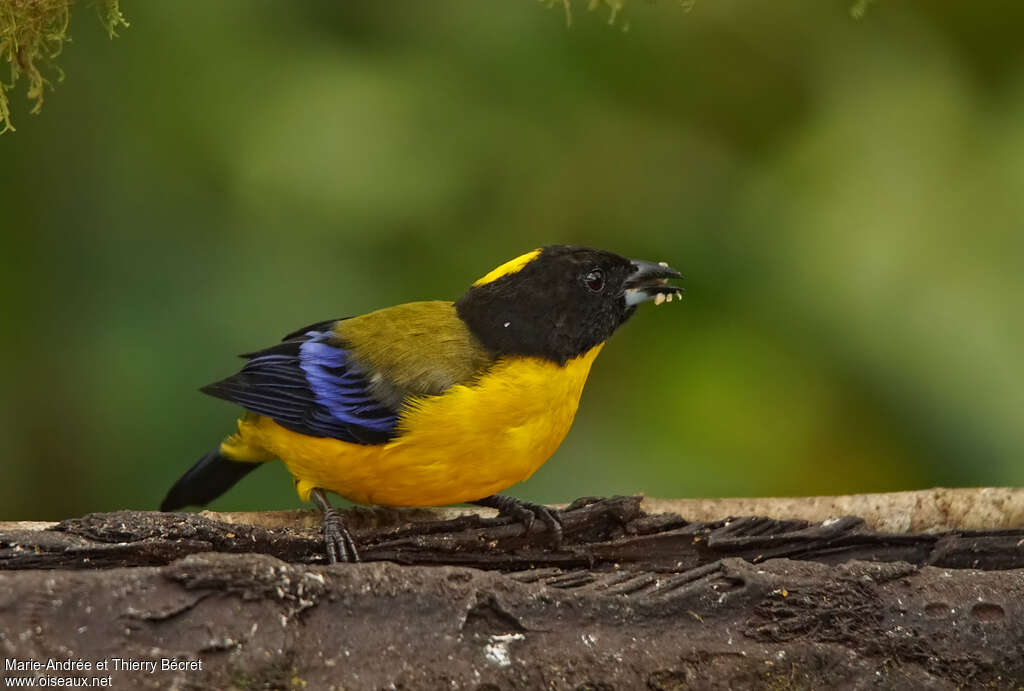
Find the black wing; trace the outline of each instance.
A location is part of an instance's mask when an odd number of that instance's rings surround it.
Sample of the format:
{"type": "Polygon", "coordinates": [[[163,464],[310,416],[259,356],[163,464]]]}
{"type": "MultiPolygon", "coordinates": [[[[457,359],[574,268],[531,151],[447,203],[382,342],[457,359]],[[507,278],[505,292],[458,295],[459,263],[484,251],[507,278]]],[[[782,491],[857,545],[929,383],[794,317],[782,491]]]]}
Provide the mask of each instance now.
{"type": "Polygon", "coordinates": [[[365,374],[353,361],[332,330],[337,320],[317,323],[290,335],[281,343],[260,351],[243,355],[250,360],[236,375],[201,388],[204,393],[233,402],[253,412],[269,417],[285,428],[310,436],[335,438],[345,441],[364,444],[380,444],[394,437],[398,411],[383,404],[371,395],[365,374]]]}

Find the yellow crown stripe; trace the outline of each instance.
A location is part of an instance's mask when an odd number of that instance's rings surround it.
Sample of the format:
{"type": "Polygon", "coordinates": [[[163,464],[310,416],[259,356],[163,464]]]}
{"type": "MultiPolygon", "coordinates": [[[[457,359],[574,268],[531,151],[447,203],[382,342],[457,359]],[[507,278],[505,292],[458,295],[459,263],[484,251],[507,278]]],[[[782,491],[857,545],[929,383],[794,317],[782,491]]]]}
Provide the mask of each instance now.
{"type": "Polygon", "coordinates": [[[541,253],[541,249],[537,249],[519,256],[497,267],[482,277],[472,284],[475,287],[489,283],[503,276],[513,274],[517,272],[541,253]]]}

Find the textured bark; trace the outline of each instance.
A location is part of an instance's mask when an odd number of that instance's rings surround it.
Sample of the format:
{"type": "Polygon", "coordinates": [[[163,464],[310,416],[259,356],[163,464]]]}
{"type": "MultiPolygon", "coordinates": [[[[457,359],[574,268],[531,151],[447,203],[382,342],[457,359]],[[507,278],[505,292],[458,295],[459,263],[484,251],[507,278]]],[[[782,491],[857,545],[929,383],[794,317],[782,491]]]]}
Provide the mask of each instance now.
{"type": "Polygon", "coordinates": [[[690,523],[676,514],[645,514],[640,497],[578,501],[565,512],[566,539],[562,549],[552,549],[539,521],[529,535],[508,519],[430,511],[355,511],[348,518],[366,564],[324,566],[317,517],[311,513],[233,515],[231,523],[200,515],[133,512],[94,514],[56,524],[0,525],[0,644],[7,659],[99,661],[112,658],[202,660],[202,671],[110,671],[114,688],[404,688],[676,689],[681,688],[1024,688],[1024,525],[998,520],[996,530],[958,530],[933,533],[880,533],[852,517],[817,522],[750,517],[690,523]],[[247,515],[262,524],[238,523],[247,515]]]}

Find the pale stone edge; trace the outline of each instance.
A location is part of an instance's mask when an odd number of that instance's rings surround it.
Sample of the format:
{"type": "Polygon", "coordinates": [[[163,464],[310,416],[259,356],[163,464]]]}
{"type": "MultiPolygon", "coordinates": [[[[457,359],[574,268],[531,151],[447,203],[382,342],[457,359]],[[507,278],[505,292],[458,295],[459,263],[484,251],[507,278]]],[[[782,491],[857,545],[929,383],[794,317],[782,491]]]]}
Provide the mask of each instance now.
{"type": "MultiPolygon", "coordinates": [[[[714,521],[730,516],[756,515],[784,519],[799,519],[816,522],[847,515],[861,516],[869,528],[881,532],[900,534],[960,530],[1024,529],[1024,488],[944,488],[888,493],[804,497],[663,499],[646,497],[641,506],[647,513],[676,513],[691,521],[714,521]]],[[[315,528],[319,526],[319,515],[311,510],[255,512],[223,512],[203,511],[201,515],[220,521],[268,527],[298,527],[315,528]]],[[[400,509],[402,521],[418,521],[448,519],[471,513],[493,516],[494,510],[465,507],[455,508],[433,508],[400,509]]],[[[0,522],[0,531],[42,530],[54,526],[56,522],[34,521],[0,522]]],[[[372,520],[372,512],[356,508],[354,512],[372,520]]]]}

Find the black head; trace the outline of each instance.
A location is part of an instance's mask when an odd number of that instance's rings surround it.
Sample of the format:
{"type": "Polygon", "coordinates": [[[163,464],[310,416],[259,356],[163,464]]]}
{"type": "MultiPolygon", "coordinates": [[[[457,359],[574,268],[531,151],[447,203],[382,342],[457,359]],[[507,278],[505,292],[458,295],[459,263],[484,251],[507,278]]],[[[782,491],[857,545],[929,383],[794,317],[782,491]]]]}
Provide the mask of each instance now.
{"type": "Polygon", "coordinates": [[[678,273],[664,264],[630,260],[612,253],[583,247],[550,246],[523,255],[500,266],[477,281],[456,303],[457,312],[481,342],[497,355],[524,355],[541,357],[561,363],[580,355],[608,339],[615,330],[630,317],[640,302],[656,298],[658,303],[678,293],[678,289],[667,285],[664,279],[680,277],[678,273]]]}

